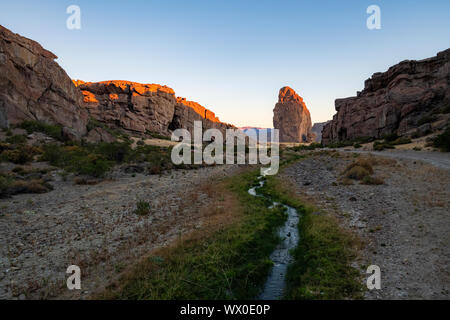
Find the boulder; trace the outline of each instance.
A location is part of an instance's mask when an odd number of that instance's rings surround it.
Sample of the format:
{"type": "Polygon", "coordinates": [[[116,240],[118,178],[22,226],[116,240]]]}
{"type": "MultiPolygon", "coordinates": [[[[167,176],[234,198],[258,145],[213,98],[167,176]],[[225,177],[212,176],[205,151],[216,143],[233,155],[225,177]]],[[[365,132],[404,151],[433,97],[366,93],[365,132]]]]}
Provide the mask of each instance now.
{"type": "Polygon", "coordinates": [[[274,111],[273,123],[275,129],[279,129],[279,136],[280,142],[311,142],[314,138],[311,129],[311,122],[310,113],[302,99],[291,87],[282,87],[279,92],[279,98],[278,102],[275,106],[274,111]]]}

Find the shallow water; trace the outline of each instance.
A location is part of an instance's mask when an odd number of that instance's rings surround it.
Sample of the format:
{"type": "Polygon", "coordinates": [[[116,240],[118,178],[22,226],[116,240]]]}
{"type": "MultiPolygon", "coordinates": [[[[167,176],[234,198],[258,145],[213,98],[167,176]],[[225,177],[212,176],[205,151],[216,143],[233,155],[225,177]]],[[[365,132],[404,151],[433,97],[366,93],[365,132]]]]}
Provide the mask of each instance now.
{"type": "MultiPolygon", "coordinates": [[[[293,258],[290,254],[290,250],[295,248],[299,240],[299,234],[297,226],[299,221],[299,216],[296,209],[281,203],[287,210],[288,216],[286,223],[279,229],[279,235],[282,240],[271,254],[270,259],[274,262],[271,272],[264,285],[263,290],[258,299],[265,300],[273,300],[282,299],[284,292],[286,283],[285,280],[288,265],[292,262],[293,258]]],[[[263,197],[257,193],[257,190],[264,185],[264,181],[260,181],[258,186],[250,188],[248,191],[250,195],[263,197]]],[[[273,201],[272,200],[273,206],[279,205],[281,204],[273,201]]],[[[260,180],[263,177],[259,177],[260,180]]]]}

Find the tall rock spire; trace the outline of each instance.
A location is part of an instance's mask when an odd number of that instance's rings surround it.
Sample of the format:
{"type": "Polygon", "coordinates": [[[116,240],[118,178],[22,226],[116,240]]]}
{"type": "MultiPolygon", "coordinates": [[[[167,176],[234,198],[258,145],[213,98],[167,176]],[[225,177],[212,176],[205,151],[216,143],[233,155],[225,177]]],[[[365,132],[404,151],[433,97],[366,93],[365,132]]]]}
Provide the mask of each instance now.
{"type": "Polygon", "coordinates": [[[292,88],[286,86],[280,89],[278,102],[275,106],[274,111],[273,124],[275,129],[279,129],[280,142],[309,142],[313,140],[313,135],[311,129],[312,125],[311,122],[310,113],[302,99],[292,88]]]}

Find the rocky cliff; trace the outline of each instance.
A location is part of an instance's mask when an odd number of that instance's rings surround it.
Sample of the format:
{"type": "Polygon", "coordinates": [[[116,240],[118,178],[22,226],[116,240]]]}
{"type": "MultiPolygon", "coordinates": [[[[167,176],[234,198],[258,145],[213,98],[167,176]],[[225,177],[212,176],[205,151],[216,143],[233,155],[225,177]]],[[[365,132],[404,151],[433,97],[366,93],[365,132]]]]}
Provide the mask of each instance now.
{"type": "Polygon", "coordinates": [[[60,124],[64,127],[64,131],[69,137],[78,138],[86,133],[86,126],[88,119],[87,112],[79,107],[82,101],[82,95],[62,68],[54,61],[57,57],[52,53],[44,49],[36,42],[14,33],[0,25],[0,127],[4,128],[28,120],[36,120],[60,124]]]}
{"type": "Polygon", "coordinates": [[[79,80],[73,82],[81,91],[84,97],[82,105],[88,112],[91,117],[108,125],[122,128],[137,133],[153,132],[163,135],[169,136],[174,129],[183,128],[192,132],[194,125],[194,121],[202,121],[204,129],[216,128],[224,132],[228,128],[233,128],[233,126],[220,122],[213,112],[205,108],[196,102],[188,101],[184,98],[176,97],[173,89],[156,84],[143,84],[127,81],[86,82],[79,80]]]}
{"type": "MultiPolygon", "coordinates": [[[[139,133],[151,132],[169,136],[174,129],[183,128],[192,131],[195,120],[202,121],[204,129],[216,128],[224,132],[228,128],[235,128],[231,125],[220,122],[213,112],[194,102],[181,98],[177,98],[171,88],[155,84],[142,84],[126,81],[109,81],[94,83],[71,80],[63,69],[54,61],[57,57],[36,42],[13,33],[0,25],[0,127],[4,128],[29,120],[35,120],[62,125],[67,138],[78,139],[86,135],[88,119],[91,117],[108,125],[139,133]]],[[[87,137],[91,140],[95,140],[104,133],[98,130],[87,137]]]]}
{"type": "Polygon", "coordinates": [[[331,122],[324,127],[322,141],[326,143],[337,141],[349,140],[360,137],[372,137],[379,138],[385,135],[393,133],[400,135],[419,135],[448,126],[449,121],[448,112],[450,105],[450,48],[434,57],[418,61],[406,60],[390,68],[387,72],[374,74],[370,79],[366,80],[364,90],[357,93],[357,96],[344,99],[336,99],[335,104],[336,114],[331,122]]]}
{"type": "Polygon", "coordinates": [[[322,133],[324,126],[330,122],[331,121],[327,121],[327,122],[314,123],[312,127],[312,131],[315,135],[315,142],[316,142],[320,143],[322,140],[322,133]]]}
{"type": "Polygon", "coordinates": [[[273,123],[275,129],[279,129],[279,134],[280,142],[311,142],[314,138],[311,129],[311,122],[310,113],[302,99],[291,87],[282,87],[279,92],[279,98],[278,102],[275,106],[274,111],[273,123]]]}

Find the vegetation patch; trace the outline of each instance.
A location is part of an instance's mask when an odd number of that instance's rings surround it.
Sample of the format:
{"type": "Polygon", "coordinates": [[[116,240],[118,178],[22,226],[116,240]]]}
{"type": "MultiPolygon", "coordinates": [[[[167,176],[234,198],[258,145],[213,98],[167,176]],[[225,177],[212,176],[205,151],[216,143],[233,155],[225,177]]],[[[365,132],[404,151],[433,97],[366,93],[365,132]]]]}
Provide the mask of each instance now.
{"type": "Polygon", "coordinates": [[[433,141],[433,146],[439,149],[444,152],[450,152],[450,127],[447,127],[444,132],[436,137],[433,141]]]}
{"type": "Polygon", "coordinates": [[[227,205],[227,215],[231,211],[235,218],[196,232],[172,246],[160,249],[133,267],[123,273],[119,281],[105,290],[96,298],[111,299],[252,299],[259,293],[272,264],[269,258],[271,253],[280,240],[276,231],[286,218],[286,213],[281,208],[268,208],[268,202],[260,197],[254,197],[248,194],[248,190],[256,180],[259,170],[228,178],[219,195],[234,198],[236,205],[227,205]]]}
{"type": "Polygon", "coordinates": [[[28,134],[30,134],[34,132],[40,132],[45,134],[55,139],[60,141],[64,141],[65,140],[63,134],[62,126],[58,125],[49,124],[44,122],[31,120],[33,121],[25,121],[19,125],[19,127],[26,130],[28,134]]]}
{"type": "Polygon", "coordinates": [[[31,180],[20,179],[12,175],[0,174],[0,197],[6,197],[17,194],[26,193],[45,193],[53,190],[53,187],[48,183],[41,179],[29,179],[31,180]]]}
{"type": "Polygon", "coordinates": [[[135,213],[136,214],[140,216],[144,216],[149,214],[150,212],[150,204],[147,202],[142,200],[137,202],[135,213]]]}
{"type": "Polygon", "coordinates": [[[32,161],[35,155],[39,155],[42,151],[40,148],[32,146],[26,145],[21,145],[23,144],[17,146],[1,144],[0,149],[0,161],[11,162],[17,164],[25,164],[32,161]]]}
{"type": "Polygon", "coordinates": [[[381,179],[373,177],[372,175],[374,172],[373,165],[376,165],[376,160],[371,158],[358,158],[358,159],[349,164],[342,173],[341,178],[341,184],[345,185],[349,185],[353,184],[351,180],[356,180],[361,181],[362,184],[373,185],[377,185],[385,183],[381,179]]]}
{"type": "Polygon", "coordinates": [[[358,247],[360,244],[356,236],[340,227],[338,221],[332,216],[323,213],[317,214],[313,208],[305,206],[299,198],[294,194],[293,189],[276,177],[268,177],[263,190],[273,198],[295,208],[300,214],[300,221],[298,226],[300,237],[299,244],[293,252],[294,262],[289,266],[286,280],[287,286],[286,299],[355,299],[362,298],[362,287],[358,270],[351,266],[356,256],[358,247]]]}

